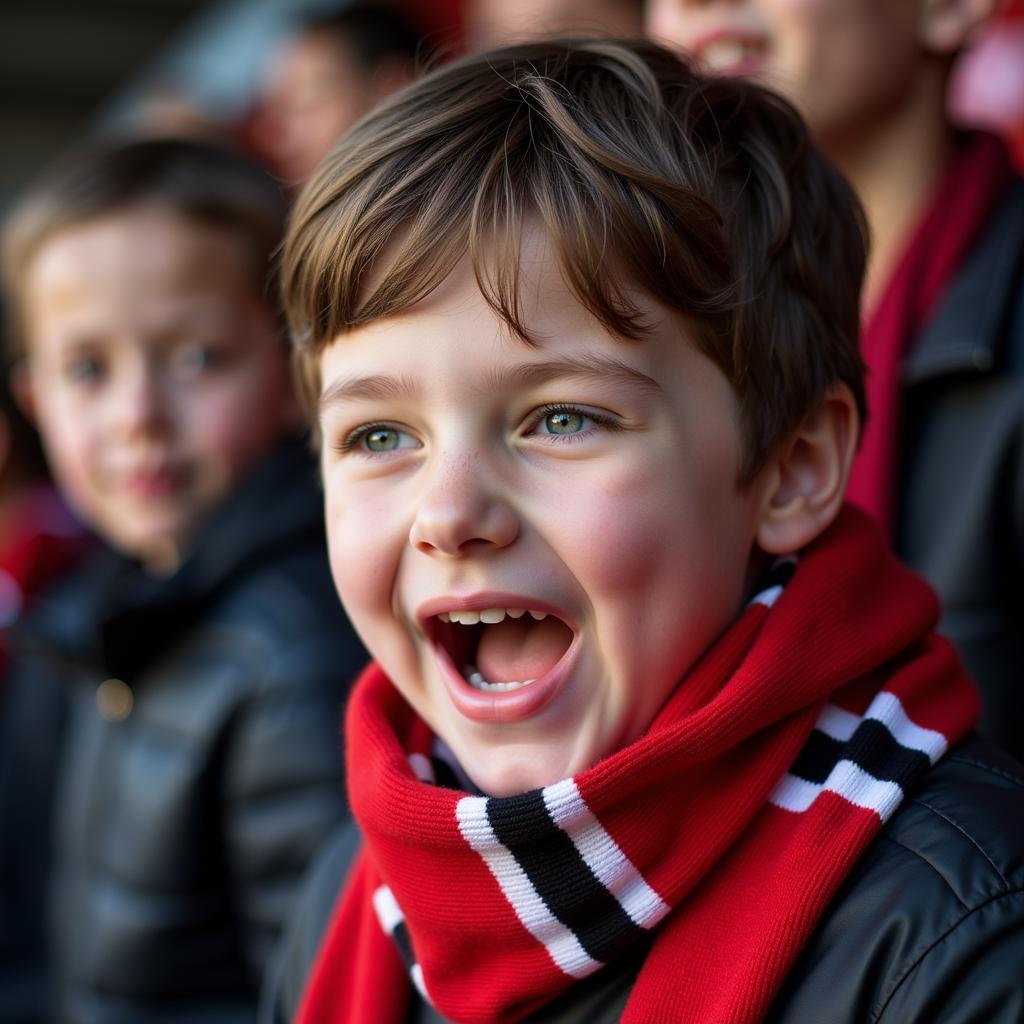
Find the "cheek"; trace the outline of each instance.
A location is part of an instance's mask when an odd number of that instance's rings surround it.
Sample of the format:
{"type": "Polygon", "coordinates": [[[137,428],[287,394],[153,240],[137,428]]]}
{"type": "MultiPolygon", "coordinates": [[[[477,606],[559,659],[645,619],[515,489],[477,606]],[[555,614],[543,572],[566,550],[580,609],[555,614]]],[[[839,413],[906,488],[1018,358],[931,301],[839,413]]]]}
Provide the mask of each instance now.
{"type": "Polygon", "coordinates": [[[774,4],[779,62],[776,86],[797,100],[816,133],[842,128],[847,122],[861,116],[903,89],[918,54],[911,6],[884,0],[782,0],[774,4]]]}
{"type": "Polygon", "coordinates": [[[233,386],[205,394],[187,396],[182,404],[183,412],[181,422],[191,441],[194,452],[200,456],[206,455],[209,468],[227,477],[227,483],[231,484],[258,460],[269,453],[281,435],[281,417],[277,412],[283,401],[272,386],[260,388],[233,386]],[[261,410],[259,415],[252,415],[255,409],[261,410]]]}
{"type": "Polygon", "coordinates": [[[741,600],[747,564],[753,539],[749,511],[733,485],[734,450],[718,452],[711,448],[711,457],[689,467],[676,461],[671,471],[634,461],[630,469],[603,475],[600,488],[592,491],[575,516],[567,518],[558,539],[558,554],[586,594],[597,618],[602,647],[629,679],[644,679],[654,707],[736,612],[741,600]],[[651,488],[651,479],[663,481],[659,487],[651,488]]]}
{"type": "Polygon", "coordinates": [[[325,514],[330,561],[336,588],[351,617],[368,623],[382,615],[390,615],[395,580],[407,533],[400,524],[395,502],[374,495],[371,488],[346,486],[344,480],[331,480],[329,476],[325,482],[325,514]]]}
{"type": "Polygon", "coordinates": [[[61,487],[81,510],[93,495],[95,483],[93,476],[97,471],[99,449],[93,438],[97,412],[84,407],[58,392],[51,395],[49,399],[37,405],[38,425],[51,469],[61,487]]]}

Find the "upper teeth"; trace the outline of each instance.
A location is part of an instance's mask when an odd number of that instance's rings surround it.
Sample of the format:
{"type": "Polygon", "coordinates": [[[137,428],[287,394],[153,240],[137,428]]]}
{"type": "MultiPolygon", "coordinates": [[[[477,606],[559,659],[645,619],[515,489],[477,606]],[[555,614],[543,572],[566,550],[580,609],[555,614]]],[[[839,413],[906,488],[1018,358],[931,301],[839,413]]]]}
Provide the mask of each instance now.
{"type": "MultiPolygon", "coordinates": [[[[494,624],[502,622],[507,616],[514,619],[520,619],[528,610],[521,608],[490,608],[481,610],[457,610],[439,613],[438,618],[444,622],[453,622],[464,625],[474,625],[482,622],[486,624],[494,624]]],[[[547,613],[530,609],[529,613],[532,618],[539,621],[547,617],[547,613]]]]}
{"type": "Polygon", "coordinates": [[[738,64],[746,58],[757,55],[761,48],[754,41],[726,39],[720,39],[707,44],[702,49],[701,56],[705,64],[713,70],[727,69],[738,64]]]}

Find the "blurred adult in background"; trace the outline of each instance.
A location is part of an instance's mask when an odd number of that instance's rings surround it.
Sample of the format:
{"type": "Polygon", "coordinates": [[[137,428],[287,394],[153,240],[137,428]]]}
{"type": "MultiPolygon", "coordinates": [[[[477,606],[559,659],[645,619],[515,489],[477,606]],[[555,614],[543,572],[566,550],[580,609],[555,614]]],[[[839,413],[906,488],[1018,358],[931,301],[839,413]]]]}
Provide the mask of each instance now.
{"type": "Polygon", "coordinates": [[[413,26],[395,9],[381,5],[355,4],[341,12],[306,22],[284,46],[273,61],[264,92],[258,101],[250,129],[251,144],[272,170],[288,184],[300,185],[345,131],[384,98],[413,79],[423,54],[420,38],[413,26]]]}
{"type": "Polygon", "coordinates": [[[947,89],[955,59],[993,10],[993,0],[648,0],[647,26],[651,36],[676,44],[723,74],[752,76],[784,92],[804,114],[817,141],[855,186],[865,207],[873,241],[863,306],[862,350],[868,367],[869,420],[851,479],[848,496],[872,513],[904,559],[930,579],[944,601],[943,630],[954,641],[984,694],[983,730],[1024,758],[1024,718],[1019,697],[1024,653],[1024,183],[1017,177],[1004,145],[990,134],[958,132],[947,119],[947,89]]]}
{"type": "Polygon", "coordinates": [[[546,35],[601,35],[621,38],[639,36],[643,28],[643,0],[503,0],[467,0],[464,12],[467,46],[473,50],[480,50],[546,35]]]}

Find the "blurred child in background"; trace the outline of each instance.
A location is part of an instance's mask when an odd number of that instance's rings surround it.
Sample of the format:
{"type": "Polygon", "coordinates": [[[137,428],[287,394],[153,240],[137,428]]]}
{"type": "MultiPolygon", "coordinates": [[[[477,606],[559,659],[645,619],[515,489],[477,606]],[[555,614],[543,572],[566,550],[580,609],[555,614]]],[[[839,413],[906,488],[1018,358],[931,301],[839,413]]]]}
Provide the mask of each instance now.
{"type": "Polygon", "coordinates": [[[868,421],[848,492],[882,524],[902,559],[928,577],[944,601],[941,629],[954,641],[985,697],[981,729],[1024,758],[1024,718],[1019,703],[1020,673],[1024,660],[1024,182],[1015,175],[1006,147],[991,135],[958,133],[947,118],[947,88],[955,57],[994,8],[996,0],[878,0],[809,0],[648,0],[647,23],[651,35],[682,47],[719,72],[752,76],[781,90],[800,108],[820,146],[852,183],[864,204],[872,236],[863,312],[862,350],[868,367],[868,421]]]}
{"type": "Polygon", "coordinates": [[[413,79],[421,53],[418,33],[397,10],[380,6],[354,4],[338,13],[306,22],[283,47],[273,65],[249,132],[255,149],[285,182],[300,185],[345,131],[381,100],[413,79]]]}
{"type": "Polygon", "coordinates": [[[286,203],[276,186],[248,161],[200,143],[150,140],[86,150],[42,182],[16,209],[4,235],[5,278],[20,343],[19,387],[37,422],[56,482],[78,513],[109,545],[48,595],[19,628],[19,671],[33,678],[38,696],[58,688],[68,706],[54,801],[54,864],[48,893],[53,967],[51,1019],[66,1022],[252,1021],[260,976],[298,878],[321,839],[344,812],[338,730],[344,688],[364,656],[333,593],[323,554],[320,498],[293,399],[285,344],[265,287],[269,258],[278,241],[286,203]]]}

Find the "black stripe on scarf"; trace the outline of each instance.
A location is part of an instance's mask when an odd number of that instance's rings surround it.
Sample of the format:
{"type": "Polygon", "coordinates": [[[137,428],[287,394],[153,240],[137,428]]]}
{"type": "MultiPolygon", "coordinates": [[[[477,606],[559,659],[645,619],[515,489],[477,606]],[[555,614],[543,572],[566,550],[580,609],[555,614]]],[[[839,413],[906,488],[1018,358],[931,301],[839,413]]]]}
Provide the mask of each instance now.
{"type": "Polygon", "coordinates": [[[501,798],[492,798],[487,801],[488,818],[497,838],[513,855],[552,914],[572,930],[587,953],[597,962],[608,963],[646,938],[646,933],[633,922],[616,899],[595,876],[583,860],[570,837],[550,819],[540,789],[525,794],[501,798]]]}
{"type": "Polygon", "coordinates": [[[823,784],[839,760],[849,760],[876,779],[894,782],[903,788],[930,768],[930,761],[924,753],[905,747],[898,743],[886,726],[876,719],[863,719],[848,741],[836,739],[817,729],[813,730],[790,770],[792,774],[813,783],[823,784]]]}

